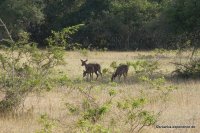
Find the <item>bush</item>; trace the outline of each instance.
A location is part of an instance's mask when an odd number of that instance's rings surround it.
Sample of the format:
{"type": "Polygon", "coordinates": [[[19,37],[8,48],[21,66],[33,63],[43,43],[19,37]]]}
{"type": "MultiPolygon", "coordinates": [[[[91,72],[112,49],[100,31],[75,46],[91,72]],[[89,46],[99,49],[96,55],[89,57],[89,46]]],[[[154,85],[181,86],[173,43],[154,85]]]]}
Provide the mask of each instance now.
{"type": "Polygon", "coordinates": [[[116,94],[115,90],[112,90],[112,88],[109,92],[109,99],[105,102],[101,104],[90,94],[91,89],[95,89],[92,87],[90,87],[85,90],[81,88],[76,88],[80,93],[83,98],[81,101],[81,103],[75,104],[67,103],[65,104],[67,108],[71,115],[77,116],[76,125],[77,129],[73,129],[77,131],[74,132],[84,132],[97,133],[95,132],[102,133],[108,133],[109,131],[109,129],[98,123],[103,119],[103,117],[106,113],[110,111],[110,108],[112,101],[116,94]]]}
{"type": "Polygon", "coordinates": [[[46,114],[42,114],[44,115],[41,115],[39,120],[37,121],[42,125],[42,129],[36,132],[37,133],[52,133],[53,131],[52,132],[53,129],[56,125],[56,121],[54,119],[50,119],[48,115],[46,114]]]}
{"type": "Polygon", "coordinates": [[[172,63],[175,64],[176,68],[172,73],[173,76],[176,76],[184,78],[200,78],[200,61],[198,58],[197,60],[193,60],[186,63],[172,63]]]}
{"type": "Polygon", "coordinates": [[[8,112],[12,111],[17,110],[30,92],[46,90],[50,90],[52,85],[52,75],[54,67],[63,63],[63,47],[59,47],[51,45],[44,50],[39,50],[36,43],[29,41],[29,34],[23,31],[20,35],[20,39],[16,42],[11,42],[9,48],[5,45],[1,45],[0,62],[0,67],[1,71],[0,80],[1,91],[5,93],[5,96],[1,102],[0,100],[0,112],[8,112]]]}
{"type": "Polygon", "coordinates": [[[133,67],[136,74],[136,77],[146,76],[153,78],[153,76],[155,76],[159,74],[160,74],[158,67],[159,66],[158,61],[152,61],[145,60],[141,61],[129,62],[130,66],[131,66],[133,67]]]}

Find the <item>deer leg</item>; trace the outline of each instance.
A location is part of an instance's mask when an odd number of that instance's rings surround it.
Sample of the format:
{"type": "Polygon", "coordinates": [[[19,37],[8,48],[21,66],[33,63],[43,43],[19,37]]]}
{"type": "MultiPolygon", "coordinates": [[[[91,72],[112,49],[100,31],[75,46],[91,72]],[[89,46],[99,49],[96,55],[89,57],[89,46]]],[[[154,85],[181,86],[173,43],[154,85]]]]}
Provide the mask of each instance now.
{"type": "Polygon", "coordinates": [[[122,75],[121,73],[119,76],[119,82],[122,75]]]}
{"type": "Polygon", "coordinates": [[[125,81],[126,79],[126,75],[127,77],[126,73],[123,73],[124,79],[125,81]]]}
{"type": "Polygon", "coordinates": [[[101,70],[98,70],[98,71],[102,78],[102,75],[101,70]]]}
{"type": "Polygon", "coordinates": [[[113,74],[111,78],[111,81],[112,83],[115,78],[115,75],[113,74]]]}
{"type": "Polygon", "coordinates": [[[121,75],[118,75],[118,79],[120,82],[120,79],[121,75]]]}
{"type": "Polygon", "coordinates": [[[97,71],[95,71],[96,77],[97,75],[96,80],[98,78],[98,74],[97,71]]]}
{"type": "Polygon", "coordinates": [[[87,80],[88,82],[89,75],[87,72],[87,80]]]}
{"type": "Polygon", "coordinates": [[[90,73],[90,80],[92,80],[92,73],[90,73]]]}

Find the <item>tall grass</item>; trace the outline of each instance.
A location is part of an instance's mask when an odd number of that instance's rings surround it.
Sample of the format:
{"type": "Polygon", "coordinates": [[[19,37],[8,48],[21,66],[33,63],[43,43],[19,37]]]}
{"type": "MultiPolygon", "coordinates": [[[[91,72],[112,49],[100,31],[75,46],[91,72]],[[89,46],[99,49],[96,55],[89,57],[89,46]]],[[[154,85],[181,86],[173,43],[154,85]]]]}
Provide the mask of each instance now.
{"type": "MultiPolygon", "coordinates": [[[[39,122],[41,119],[41,115],[47,114],[51,123],[52,120],[55,124],[52,128],[52,132],[56,133],[59,132],[78,132],[76,125],[77,123],[78,115],[71,115],[65,103],[69,103],[72,105],[77,105],[81,106],[80,104],[85,97],[80,91],[75,88],[64,86],[59,87],[61,88],[56,88],[50,92],[45,92],[39,95],[35,94],[30,94],[24,104],[24,111],[12,116],[1,116],[0,123],[0,132],[5,133],[33,133],[38,131],[42,131],[44,125],[39,122]]],[[[195,133],[200,131],[200,112],[199,114],[200,106],[200,82],[197,80],[180,80],[176,79],[174,80],[167,80],[167,84],[171,84],[175,85],[179,88],[169,95],[167,102],[163,105],[162,102],[156,102],[160,99],[152,99],[151,103],[146,108],[153,111],[158,111],[162,106],[166,106],[155,125],[164,126],[189,126],[194,125],[195,129],[177,128],[156,128],[156,126],[146,127],[140,131],[146,133],[160,133],[183,132],[195,133]]],[[[83,59],[82,53],[78,52],[67,52],[65,58],[67,65],[55,68],[66,73],[68,78],[73,82],[73,86],[85,88],[92,87],[92,88],[89,92],[100,105],[104,103],[110,98],[109,91],[113,90],[117,91],[116,96],[112,99],[114,103],[121,99],[127,99],[131,97],[136,97],[140,95],[141,91],[150,93],[149,95],[154,94],[154,90],[148,88],[148,86],[145,87],[144,83],[138,82],[135,78],[135,73],[133,68],[130,68],[127,79],[126,81],[117,81],[111,84],[109,74],[91,82],[88,82],[82,78],[82,71],[85,67],[81,67],[80,59],[83,59]]],[[[155,53],[151,51],[152,52],[88,52],[87,55],[88,62],[96,62],[101,64],[102,68],[110,68],[110,64],[114,61],[118,63],[125,63],[128,61],[134,61],[147,59],[150,60],[157,60],[157,58],[161,58],[159,62],[162,71],[168,76],[175,68],[169,62],[173,61],[175,57],[175,52],[171,52],[162,56],[157,56],[154,58],[155,53]],[[140,56],[145,55],[147,56],[140,56]]],[[[111,132],[130,132],[128,125],[124,125],[125,115],[113,104],[113,106],[109,107],[109,111],[104,114],[98,123],[104,126],[101,128],[109,128],[111,132]]],[[[0,99],[4,95],[0,94],[0,99]]],[[[114,70],[110,69],[111,73],[114,70]]]]}

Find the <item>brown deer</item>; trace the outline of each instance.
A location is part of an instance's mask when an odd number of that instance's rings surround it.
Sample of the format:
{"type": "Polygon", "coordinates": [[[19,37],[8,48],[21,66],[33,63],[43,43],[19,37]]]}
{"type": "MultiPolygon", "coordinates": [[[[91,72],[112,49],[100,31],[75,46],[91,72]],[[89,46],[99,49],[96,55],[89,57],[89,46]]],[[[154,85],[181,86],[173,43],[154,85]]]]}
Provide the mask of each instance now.
{"type": "Polygon", "coordinates": [[[118,75],[119,81],[120,79],[120,78],[123,74],[124,78],[124,81],[126,79],[128,71],[128,65],[121,65],[117,67],[116,71],[112,74],[111,81],[113,81],[118,75]]]}
{"type": "Polygon", "coordinates": [[[97,77],[95,78],[97,79],[100,73],[101,77],[102,75],[101,70],[101,66],[99,64],[95,63],[96,64],[90,63],[89,64],[85,63],[89,60],[82,61],[84,60],[81,60],[82,64],[82,66],[85,66],[85,71],[83,73],[83,77],[87,76],[86,75],[86,74],[90,74],[90,79],[92,77],[93,79],[93,73],[95,73],[97,77]]]}

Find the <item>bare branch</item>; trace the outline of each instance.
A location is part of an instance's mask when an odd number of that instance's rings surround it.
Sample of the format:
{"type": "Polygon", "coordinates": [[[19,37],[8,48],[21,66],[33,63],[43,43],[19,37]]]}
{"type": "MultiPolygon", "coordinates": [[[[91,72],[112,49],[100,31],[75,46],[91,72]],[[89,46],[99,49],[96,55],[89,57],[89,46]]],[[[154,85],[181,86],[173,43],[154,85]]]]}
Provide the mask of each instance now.
{"type": "Polygon", "coordinates": [[[0,21],[2,25],[0,25],[0,26],[4,27],[11,41],[14,42],[14,41],[6,25],[0,17],[0,21]]]}

